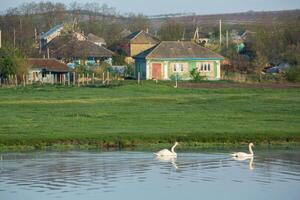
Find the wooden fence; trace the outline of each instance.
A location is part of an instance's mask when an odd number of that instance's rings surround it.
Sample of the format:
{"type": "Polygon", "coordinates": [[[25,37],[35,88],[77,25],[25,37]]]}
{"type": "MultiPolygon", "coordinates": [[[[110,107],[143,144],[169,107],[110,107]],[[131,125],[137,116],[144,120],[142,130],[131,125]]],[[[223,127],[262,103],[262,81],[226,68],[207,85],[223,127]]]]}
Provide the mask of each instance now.
{"type": "Polygon", "coordinates": [[[30,75],[26,74],[20,75],[13,74],[9,75],[5,78],[0,78],[0,87],[18,87],[35,84],[50,84],[54,85],[56,84],[68,86],[77,86],[77,87],[93,85],[107,85],[111,84],[116,81],[120,81],[125,79],[119,76],[115,75],[113,75],[108,71],[106,72],[101,74],[101,75],[93,73],[91,74],[83,74],[73,72],[57,74],[49,74],[52,76],[45,77],[41,77],[41,75],[38,77],[34,75],[30,75]]]}

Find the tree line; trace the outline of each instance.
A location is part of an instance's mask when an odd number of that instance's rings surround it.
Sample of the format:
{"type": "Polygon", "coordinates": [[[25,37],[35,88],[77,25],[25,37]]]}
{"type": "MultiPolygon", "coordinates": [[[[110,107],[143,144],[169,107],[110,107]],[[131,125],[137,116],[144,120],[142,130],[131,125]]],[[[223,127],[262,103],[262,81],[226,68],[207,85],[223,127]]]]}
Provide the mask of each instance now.
{"type": "MultiPolygon", "coordinates": [[[[0,28],[2,31],[2,45],[6,49],[1,51],[1,55],[10,55],[10,58],[18,57],[24,57],[32,55],[38,45],[37,40],[40,33],[47,31],[55,25],[65,23],[74,25],[75,29],[87,33],[92,33],[105,39],[108,47],[112,46],[123,37],[122,30],[129,30],[132,32],[140,30],[147,30],[155,36],[162,40],[191,40],[193,36],[195,29],[200,25],[197,21],[185,22],[172,18],[168,18],[158,25],[144,15],[131,13],[121,14],[117,9],[104,4],[100,4],[96,2],[88,3],[83,3],[73,2],[68,5],[61,3],[45,2],[37,2],[24,3],[17,7],[8,9],[4,14],[0,16],[0,28]]],[[[226,29],[231,33],[232,30],[249,30],[253,33],[244,42],[246,46],[243,52],[237,52],[235,44],[230,37],[228,48],[223,41],[221,49],[218,44],[219,32],[218,26],[214,25],[210,25],[200,27],[200,31],[209,33],[210,40],[210,44],[209,48],[220,53],[231,61],[231,66],[230,70],[234,72],[255,74],[259,75],[263,69],[271,63],[276,63],[284,60],[294,66],[300,66],[300,20],[284,24],[278,23],[271,26],[232,24],[224,24],[222,33],[224,42],[226,29]]]]}

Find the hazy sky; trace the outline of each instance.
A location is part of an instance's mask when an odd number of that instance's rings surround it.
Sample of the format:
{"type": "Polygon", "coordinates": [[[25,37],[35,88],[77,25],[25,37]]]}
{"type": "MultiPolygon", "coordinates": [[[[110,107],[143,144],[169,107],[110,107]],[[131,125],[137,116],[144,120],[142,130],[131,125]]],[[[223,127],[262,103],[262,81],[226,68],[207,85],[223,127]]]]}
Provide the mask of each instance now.
{"type": "MultiPolygon", "coordinates": [[[[183,12],[194,12],[198,14],[209,14],[222,13],[239,12],[252,10],[257,11],[283,10],[290,9],[300,9],[300,0],[83,0],[79,1],[77,2],[99,2],[100,4],[105,3],[115,8],[122,13],[131,12],[138,13],[142,13],[146,15],[161,14],[183,12]]],[[[0,0],[0,11],[4,12],[3,11],[10,7],[15,7],[24,2],[41,2],[38,0],[0,0]]],[[[48,0],[54,2],[59,2],[67,4],[67,5],[75,0],[48,0]]]]}

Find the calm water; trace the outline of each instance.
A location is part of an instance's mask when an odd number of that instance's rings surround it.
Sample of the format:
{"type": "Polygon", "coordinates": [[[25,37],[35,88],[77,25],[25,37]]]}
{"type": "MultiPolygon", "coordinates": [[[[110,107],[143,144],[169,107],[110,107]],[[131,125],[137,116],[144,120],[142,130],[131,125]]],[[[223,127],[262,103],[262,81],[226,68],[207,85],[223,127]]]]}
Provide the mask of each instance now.
{"type": "Polygon", "coordinates": [[[179,157],[175,160],[158,160],[149,152],[82,152],[46,153],[2,154],[0,162],[0,200],[39,199],[78,199],[82,200],[97,199],[144,199],[218,199],[295,199],[300,200],[300,150],[295,151],[256,151],[257,156],[252,160],[237,161],[230,158],[227,153],[179,153],[179,157]]]}

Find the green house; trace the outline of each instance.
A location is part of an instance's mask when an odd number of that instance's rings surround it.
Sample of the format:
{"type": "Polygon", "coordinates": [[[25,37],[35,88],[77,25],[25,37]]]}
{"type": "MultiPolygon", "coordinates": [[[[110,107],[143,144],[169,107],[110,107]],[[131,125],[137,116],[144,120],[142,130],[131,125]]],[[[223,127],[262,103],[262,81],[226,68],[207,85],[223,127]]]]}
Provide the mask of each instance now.
{"type": "Polygon", "coordinates": [[[205,77],[209,80],[216,80],[220,79],[221,75],[220,63],[224,58],[220,55],[212,51],[193,42],[189,41],[163,41],[157,45],[139,54],[134,57],[135,61],[135,76],[137,77],[139,73],[141,79],[169,80],[176,76],[182,80],[187,80],[191,79],[190,72],[195,68],[199,71],[201,76],[205,77]]]}

